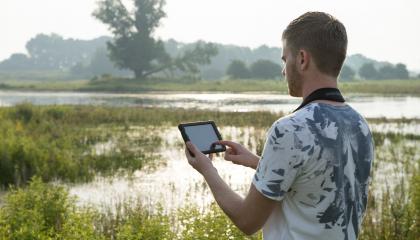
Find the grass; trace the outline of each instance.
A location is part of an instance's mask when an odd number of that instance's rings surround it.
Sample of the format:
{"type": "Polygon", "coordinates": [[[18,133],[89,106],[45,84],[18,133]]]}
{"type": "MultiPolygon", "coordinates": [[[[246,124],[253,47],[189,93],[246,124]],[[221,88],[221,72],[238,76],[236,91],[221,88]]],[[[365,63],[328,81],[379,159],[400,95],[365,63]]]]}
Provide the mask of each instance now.
{"type": "Polygon", "coordinates": [[[103,111],[96,109],[92,111],[88,109],[82,110],[77,109],[69,110],[64,107],[38,107],[28,104],[23,104],[15,107],[0,109],[0,131],[3,136],[0,140],[0,186],[5,188],[11,185],[20,186],[24,185],[35,175],[40,176],[45,181],[60,180],[72,182],[90,181],[97,174],[107,176],[119,173],[131,173],[156,161],[158,157],[151,150],[161,145],[161,140],[159,136],[145,134],[150,133],[154,130],[146,127],[141,129],[143,133],[135,137],[128,137],[126,133],[129,129],[123,116],[118,115],[118,110],[114,115],[112,119],[103,111]],[[102,153],[95,150],[100,145],[111,141],[111,151],[102,153]]]}
{"type": "Polygon", "coordinates": [[[405,140],[403,136],[398,139],[390,139],[390,143],[380,144],[377,143],[375,160],[372,173],[372,180],[368,202],[368,207],[364,221],[360,239],[367,240],[419,239],[420,235],[419,225],[420,217],[419,207],[420,181],[419,175],[420,163],[419,151],[416,147],[420,141],[405,140]],[[384,169],[388,169],[387,171],[380,173],[384,169]]]}
{"type": "Polygon", "coordinates": [[[420,95],[420,79],[413,80],[377,80],[363,81],[341,82],[339,85],[340,89],[345,93],[370,94],[374,94],[391,95],[395,94],[400,95],[416,95],[416,96],[420,95]]]}
{"type": "MultiPolygon", "coordinates": [[[[52,80],[40,81],[33,81],[27,80],[23,81],[13,80],[3,80],[0,86],[3,89],[24,90],[53,91],[76,91],[99,92],[136,92],[159,91],[196,92],[275,92],[283,94],[288,94],[287,83],[283,80],[260,80],[256,79],[248,80],[194,80],[174,81],[154,79],[143,81],[138,81],[131,79],[121,79],[105,78],[93,81],[85,80],[78,80],[56,81],[52,80]]],[[[413,79],[411,80],[373,80],[365,81],[359,80],[340,82],[338,87],[346,94],[379,94],[386,95],[390,94],[397,95],[420,95],[420,80],[413,79]]]]}
{"type": "Polygon", "coordinates": [[[58,80],[60,81],[52,80],[2,80],[0,84],[0,89],[7,90],[31,91],[74,91],[78,89],[82,88],[88,84],[89,84],[89,80],[58,80]]]}
{"type": "Polygon", "coordinates": [[[142,82],[129,79],[121,79],[117,80],[111,79],[104,79],[106,80],[93,81],[79,90],[86,91],[124,92],[153,91],[179,91],[184,92],[195,91],[214,92],[212,91],[221,92],[242,92],[261,91],[266,92],[275,91],[285,93],[287,93],[287,87],[284,81],[276,80],[216,80],[212,81],[208,80],[198,81],[174,82],[162,80],[149,80],[142,82]]]}

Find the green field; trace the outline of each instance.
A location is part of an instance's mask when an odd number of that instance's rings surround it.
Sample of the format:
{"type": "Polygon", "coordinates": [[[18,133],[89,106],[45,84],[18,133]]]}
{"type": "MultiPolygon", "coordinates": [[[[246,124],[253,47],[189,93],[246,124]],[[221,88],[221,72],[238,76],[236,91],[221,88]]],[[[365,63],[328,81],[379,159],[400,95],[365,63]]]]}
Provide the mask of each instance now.
{"type": "MultiPolygon", "coordinates": [[[[88,80],[71,80],[61,81],[47,80],[43,81],[27,80],[11,80],[3,79],[0,83],[0,89],[11,90],[15,90],[58,91],[77,91],[100,92],[137,92],[154,91],[203,92],[274,92],[287,94],[287,83],[283,80],[194,80],[196,81],[188,80],[174,82],[167,80],[154,80],[138,81],[130,79],[102,79],[94,81],[88,80]]],[[[340,89],[346,94],[386,94],[403,95],[420,95],[420,80],[371,80],[367,81],[357,80],[352,81],[339,82],[340,89]]]]}

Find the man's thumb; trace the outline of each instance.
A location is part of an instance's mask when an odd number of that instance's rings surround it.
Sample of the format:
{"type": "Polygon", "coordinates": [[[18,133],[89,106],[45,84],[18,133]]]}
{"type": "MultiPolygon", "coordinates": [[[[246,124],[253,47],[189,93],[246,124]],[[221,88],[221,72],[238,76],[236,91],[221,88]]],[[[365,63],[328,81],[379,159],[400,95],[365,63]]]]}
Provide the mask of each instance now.
{"type": "Polygon", "coordinates": [[[195,145],[189,141],[185,143],[187,144],[186,145],[188,149],[189,150],[194,154],[198,153],[199,151],[195,145]]]}

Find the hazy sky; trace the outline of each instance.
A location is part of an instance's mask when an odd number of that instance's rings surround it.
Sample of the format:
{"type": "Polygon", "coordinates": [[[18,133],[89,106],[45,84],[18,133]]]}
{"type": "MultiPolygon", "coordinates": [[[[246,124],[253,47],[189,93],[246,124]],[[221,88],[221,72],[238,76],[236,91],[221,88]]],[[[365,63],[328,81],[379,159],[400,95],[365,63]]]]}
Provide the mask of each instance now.
{"type": "MultiPolygon", "coordinates": [[[[281,47],[281,33],[290,21],[307,11],[325,11],[335,16],[343,22],[347,29],[349,40],[349,54],[360,53],[378,60],[385,60],[394,63],[401,62],[406,64],[410,70],[420,70],[420,0],[354,0],[350,1],[326,0],[295,0],[291,1],[269,0],[168,0],[165,9],[168,16],[163,22],[162,27],[157,31],[157,35],[163,39],[173,38],[178,41],[191,42],[201,39],[208,41],[254,47],[264,44],[271,46],[281,47]]],[[[5,59],[15,52],[25,52],[25,43],[38,33],[56,33],[67,38],[91,39],[103,35],[110,35],[106,26],[95,19],[90,15],[96,6],[96,0],[0,0],[0,27],[1,31],[0,60],[5,59]]],[[[123,2],[130,4],[131,0],[123,0],[123,2]]]]}

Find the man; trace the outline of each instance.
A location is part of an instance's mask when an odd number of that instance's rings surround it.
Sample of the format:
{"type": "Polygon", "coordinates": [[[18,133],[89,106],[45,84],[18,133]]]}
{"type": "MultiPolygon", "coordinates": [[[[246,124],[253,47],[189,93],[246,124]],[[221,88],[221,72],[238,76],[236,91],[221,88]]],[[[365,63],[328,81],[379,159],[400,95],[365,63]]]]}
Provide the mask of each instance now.
{"type": "Polygon", "coordinates": [[[250,152],[239,144],[229,141],[218,142],[229,147],[225,154],[225,160],[257,169],[248,194],[244,199],[231,190],[221,178],[208,157],[200,152],[192,143],[187,142],[186,155],[190,164],[203,175],[220,207],[240,230],[251,235],[263,227],[263,235],[265,239],[356,239],[359,233],[363,217],[366,209],[369,175],[374,153],[371,133],[365,120],[345,102],[337,88],[337,78],[346,55],[347,39],[345,28],[338,20],[327,14],[319,12],[308,12],[291,22],[283,33],[283,60],[285,64],[283,74],[288,82],[289,94],[295,97],[302,97],[304,102],[297,111],[276,121],[270,128],[261,158],[250,152]],[[188,149],[196,156],[190,156],[188,149]]]}

